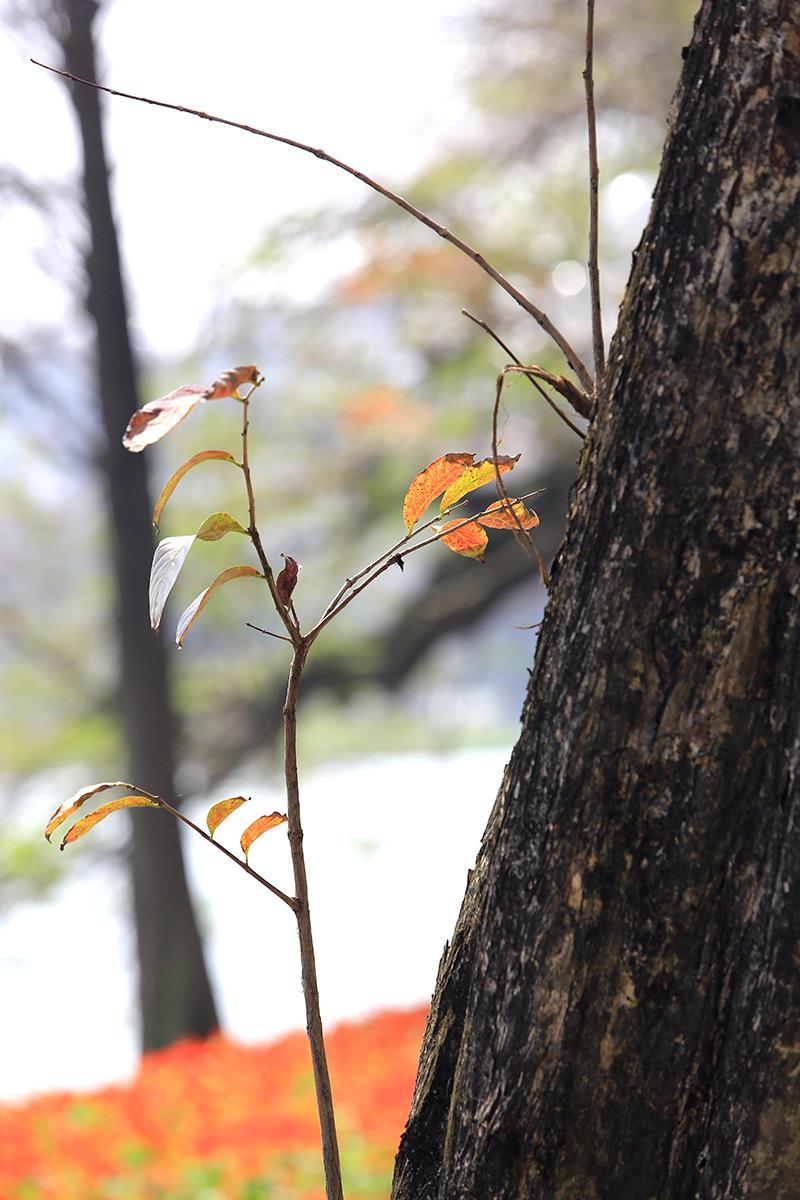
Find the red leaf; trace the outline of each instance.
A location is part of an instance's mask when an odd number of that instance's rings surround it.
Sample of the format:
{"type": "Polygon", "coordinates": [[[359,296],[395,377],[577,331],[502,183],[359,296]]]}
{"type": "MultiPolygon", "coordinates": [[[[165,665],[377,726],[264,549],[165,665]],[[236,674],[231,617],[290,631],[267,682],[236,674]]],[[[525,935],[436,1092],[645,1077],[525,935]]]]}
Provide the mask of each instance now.
{"type": "Polygon", "coordinates": [[[247,862],[250,848],[257,838],[268,831],[287,821],[287,817],[274,811],[271,815],[259,817],[246,828],[239,841],[247,862]]]}
{"type": "Polygon", "coordinates": [[[296,585],[301,564],[289,556],[281,554],[285,561],[285,565],[278,575],[276,581],[276,589],[279,598],[284,607],[288,607],[293,592],[296,585]]]}
{"type": "Polygon", "coordinates": [[[474,455],[466,452],[447,453],[436,459],[414,477],[405,495],[403,507],[403,518],[410,535],[416,522],[431,502],[447,488],[452,482],[463,474],[465,468],[474,461],[474,455]]]}
{"type": "Polygon", "coordinates": [[[159,441],[182,421],[198,403],[204,402],[207,398],[208,389],[192,385],[184,385],[164,397],[150,402],[135,412],[131,417],[123,438],[123,446],[131,452],[140,452],[147,446],[159,441]]]}
{"type": "Polygon", "coordinates": [[[476,517],[476,521],[487,528],[507,529],[511,530],[520,528],[527,529],[533,528],[539,524],[539,517],[534,511],[526,509],[522,501],[516,500],[501,500],[491,505],[482,516],[476,517]]]}
{"type": "MultiPolygon", "coordinates": [[[[468,467],[461,474],[447,489],[441,500],[440,509],[442,513],[451,505],[468,493],[490,482],[496,478],[493,458],[488,458],[468,467]]],[[[498,456],[497,463],[501,474],[513,469],[521,455],[515,456],[498,456]]]]}
{"type": "Polygon", "coordinates": [[[454,520],[441,527],[441,532],[460,525],[455,531],[440,538],[453,551],[461,555],[483,561],[485,549],[488,543],[488,536],[483,528],[474,521],[462,525],[458,520],[454,520]]]}
{"type": "Polygon", "coordinates": [[[257,383],[260,376],[257,367],[252,364],[231,369],[222,373],[209,388],[205,389],[207,400],[214,400],[232,396],[237,392],[238,387],[244,383],[257,383]]]}

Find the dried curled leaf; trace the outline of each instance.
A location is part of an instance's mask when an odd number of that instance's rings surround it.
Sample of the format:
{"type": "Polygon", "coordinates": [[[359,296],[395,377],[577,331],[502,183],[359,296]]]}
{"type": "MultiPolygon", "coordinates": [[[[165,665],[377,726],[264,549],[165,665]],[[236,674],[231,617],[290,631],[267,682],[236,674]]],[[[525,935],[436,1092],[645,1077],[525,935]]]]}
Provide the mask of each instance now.
{"type": "Polygon", "coordinates": [[[257,367],[252,364],[231,369],[222,373],[206,391],[206,400],[215,400],[235,395],[239,386],[245,383],[257,383],[260,377],[257,367]]]}
{"type": "Polygon", "coordinates": [[[292,594],[296,585],[301,565],[292,557],[282,554],[285,561],[285,566],[279,573],[276,580],[276,590],[281,603],[286,608],[290,603],[292,594]]]}
{"type": "Polygon", "coordinates": [[[157,802],[141,796],[129,795],[103,805],[75,823],[66,834],[60,846],[61,851],[68,844],[76,841],[102,820],[110,814],[119,810],[138,807],[159,807],[157,802]]]}
{"type": "Polygon", "coordinates": [[[45,829],[44,836],[49,841],[55,829],[90,798],[100,792],[112,788],[130,786],[121,781],[108,781],[88,785],[78,790],[57,808],[50,818],[45,829]]]}
{"type": "Polygon", "coordinates": [[[522,528],[527,529],[535,527],[539,524],[538,515],[532,510],[528,510],[522,501],[516,500],[500,500],[490,506],[483,515],[476,518],[479,524],[487,528],[506,529],[510,530],[522,528]]]}
{"type": "Polygon", "coordinates": [[[212,838],[217,827],[232,813],[244,804],[249,798],[242,796],[235,796],[215,803],[209,810],[207,814],[206,820],[209,833],[212,838]]]}
{"type": "Polygon", "coordinates": [[[485,549],[488,543],[488,536],[483,528],[474,521],[463,524],[456,520],[449,522],[436,531],[442,533],[447,530],[453,528],[453,532],[444,534],[440,540],[457,554],[483,561],[485,549]]]}
{"type": "Polygon", "coordinates": [[[263,578],[260,572],[250,566],[243,565],[229,568],[219,574],[208,588],[198,595],[192,603],[184,610],[179,619],[176,632],[176,643],[180,648],[184,637],[215,591],[223,584],[232,579],[242,577],[254,577],[263,578]]]}
{"type": "Polygon", "coordinates": [[[474,462],[474,455],[466,452],[447,453],[436,459],[414,477],[405,495],[403,507],[403,518],[410,535],[414,525],[430,503],[463,474],[465,468],[474,462]]]}
{"type": "Polygon", "coordinates": [[[254,842],[265,833],[287,821],[287,816],[274,811],[271,815],[259,817],[246,828],[241,836],[240,843],[246,861],[248,861],[249,850],[254,842]]]}
{"type": "Polygon", "coordinates": [[[187,460],[173,473],[164,486],[155,507],[153,517],[153,523],[157,528],[164,507],[180,481],[189,471],[201,462],[212,460],[227,461],[239,467],[241,466],[231,453],[223,450],[205,450],[194,455],[187,460]]]}
{"type": "Polygon", "coordinates": [[[241,525],[228,513],[215,513],[205,519],[195,534],[165,538],[156,547],[151,568],[149,588],[150,619],[153,630],[158,630],[166,602],[186,558],[195,540],[217,541],[230,532],[247,533],[241,525]]]}
{"type": "MultiPolygon", "coordinates": [[[[444,512],[449,507],[470,492],[496,479],[493,459],[488,458],[467,467],[457,479],[447,488],[440,503],[440,512],[444,512]]],[[[513,468],[519,460],[520,455],[512,456],[498,456],[497,462],[500,473],[505,473],[513,468]]]]}
{"type": "Polygon", "coordinates": [[[131,452],[138,453],[148,446],[160,440],[181,422],[193,409],[197,404],[204,402],[207,397],[207,388],[191,385],[183,385],[166,396],[150,402],[134,413],[131,417],[123,437],[123,446],[131,452]]]}

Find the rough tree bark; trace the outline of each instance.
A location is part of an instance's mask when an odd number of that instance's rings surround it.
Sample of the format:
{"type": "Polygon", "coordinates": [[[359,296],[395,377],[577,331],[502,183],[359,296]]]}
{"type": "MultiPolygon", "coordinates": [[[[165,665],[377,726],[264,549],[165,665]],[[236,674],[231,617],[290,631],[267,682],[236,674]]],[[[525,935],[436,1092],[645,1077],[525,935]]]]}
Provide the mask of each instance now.
{"type": "Polygon", "coordinates": [[[796,1199],[800,1194],[800,981],[797,932],[800,907],[800,795],[797,778],[800,725],[800,629],[797,507],[800,482],[800,5],[796,0],[705,0],[688,50],[650,221],[638,253],[610,357],[607,387],[584,451],[516,747],[488,826],[452,942],[442,960],[409,1122],[398,1157],[393,1200],[557,1200],[796,1199]]]}
{"type": "MultiPolygon", "coordinates": [[[[84,193],[90,233],[90,249],[87,256],[88,310],[97,331],[98,391],[107,443],[103,464],[107,488],[117,599],[116,621],[120,660],[122,711],[131,779],[174,802],[174,717],[170,707],[163,644],[153,636],[148,623],[148,579],[153,550],[152,511],[143,459],[122,449],[121,436],[131,412],[138,407],[136,371],[128,333],[128,316],[111,202],[98,91],[75,86],[69,90],[78,121],[84,157],[84,193]]],[[[153,814],[149,821],[133,821],[133,892],[139,965],[142,1048],[156,1049],[187,1035],[205,1036],[217,1027],[218,1020],[188,891],[177,823],[166,815],[153,814]]],[[[94,0],[56,0],[66,70],[84,78],[97,78],[92,25],[98,7],[94,0]]]]}

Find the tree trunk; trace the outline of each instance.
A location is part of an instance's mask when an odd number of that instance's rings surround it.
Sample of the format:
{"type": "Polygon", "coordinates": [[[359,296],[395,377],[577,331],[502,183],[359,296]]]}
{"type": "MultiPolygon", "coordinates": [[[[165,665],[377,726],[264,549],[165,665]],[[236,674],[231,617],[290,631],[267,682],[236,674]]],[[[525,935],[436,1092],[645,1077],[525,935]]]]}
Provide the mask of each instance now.
{"type": "Polygon", "coordinates": [[[800,1193],[800,980],[797,935],[800,900],[800,794],[796,777],[800,736],[800,628],[797,506],[800,484],[800,6],[798,0],[705,0],[687,53],[650,222],[640,247],[612,349],[606,390],[584,451],[523,716],[522,730],[484,838],[453,939],[442,960],[408,1125],[397,1160],[393,1200],[657,1200],[796,1200],[800,1193]]]}
{"type": "MultiPolygon", "coordinates": [[[[124,729],[129,749],[130,774],[133,781],[174,801],[174,718],[170,708],[163,644],[153,635],[148,622],[148,580],[153,551],[152,515],[143,457],[125,452],[120,440],[130,414],[138,407],[136,374],[128,332],[128,317],[111,202],[98,91],[74,85],[69,91],[79,124],[84,156],[84,186],[91,241],[87,262],[89,292],[87,306],[97,332],[98,387],[107,444],[104,466],[112,532],[124,729]]],[[[133,892],[139,961],[142,1039],[144,1049],[159,1048],[187,1035],[205,1036],[217,1027],[218,1021],[186,881],[177,823],[165,815],[149,814],[150,819],[133,821],[133,892]]],[[[97,7],[95,0],[60,0],[63,22],[62,40],[66,70],[85,79],[97,78],[92,26],[97,7]]]]}

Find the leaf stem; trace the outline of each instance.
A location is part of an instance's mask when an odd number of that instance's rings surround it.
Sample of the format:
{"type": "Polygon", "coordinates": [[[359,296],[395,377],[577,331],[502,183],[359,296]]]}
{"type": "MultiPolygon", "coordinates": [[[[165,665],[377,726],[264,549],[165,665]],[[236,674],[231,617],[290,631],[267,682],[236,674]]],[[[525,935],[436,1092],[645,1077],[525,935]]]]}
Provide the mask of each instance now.
{"type": "Polygon", "coordinates": [[[566,338],[543,311],[508,280],[474,248],[407,200],[368,175],[317,147],[246,124],[185,106],[118,90],[79,77],[32,59],[33,64],[76,82],[105,92],[111,95],[182,113],[237,129],[247,133],[286,145],[312,155],[349,174],[403,210],[462,252],[487,274],[529,314],[551,338],[559,348],[585,388],[591,393],[595,388],[591,373],[566,338]]]}
{"type": "Polygon", "coordinates": [[[546,589],[549,584],[549,574],[544,560],[530,534],[521,521],[508,494],[498,463],[498,413],[506,374],[517,372],[526,373],[526,368],[507,366],[497,376],[495,399],[492,416],[492,456],[498,497],[508,509],[518,528],[514,531],[518,542],[522,545],[529,557],[537,563],[542,583],[546,589]]]}

